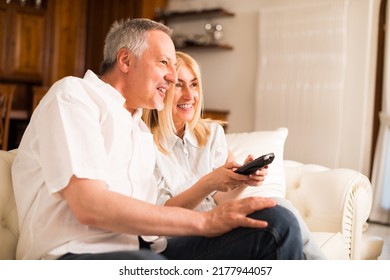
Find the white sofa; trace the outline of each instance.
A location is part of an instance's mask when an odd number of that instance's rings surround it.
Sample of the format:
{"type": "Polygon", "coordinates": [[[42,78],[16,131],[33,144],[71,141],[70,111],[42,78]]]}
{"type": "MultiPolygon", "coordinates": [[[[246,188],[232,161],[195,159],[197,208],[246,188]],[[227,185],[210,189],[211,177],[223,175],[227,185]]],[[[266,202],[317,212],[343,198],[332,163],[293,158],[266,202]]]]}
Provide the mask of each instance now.
{"type": "MultiPolygon", "coordinates": [[[[301,214],[315,238],[329,259],[377,259],[381,253],[383,242],[379,237],[364,237],[364,228],[371,208],[372,196],[371,184],[367,178],[358,172],[350,169],[329,169],[324,167],[283,160],[283,148],[287,133],[287,129],[277,129],[279,130],[233,134],[228,134],[227,138],[230,149],[234,152],[238,162],[248,153],[259,155],[268,151],[273,151],[276,155],[275,161],[269,166],[269,173],[263,186],[259,188],[249,188],[244,195],[259,195],[274,196],[285,195],[291,201],[301,214]]],[[[10,168],[17,150],[0,152],[0,259],[14,259],[19,234],[16,208],[13,193],[10,168]]]]}
{"type": "Polygon", "coordinates": [[[328,259],[378,259],[382,251],[383,240],[376,236],[370,236],[364,233],[368,226],[367,222],[372,204],[372,187],[370,181],[362,174],[355,170],[345,168],[331,169],[315,164],[305,164],[291,160],[284,160],[284,146],[288,133],[286,127],[269,131],[256,131],[245,133],[236,133],[226,134],[228,145],[238,162],[243,162],[247,155],[252,153],[255,157],[271,152],[275,152],[275,159],[268,169],[268,174],[262,186],[249,188],[242,196],[258,195],[262,196],[287,198],[295,207],[303,218],[313,236],[328,259]]]}

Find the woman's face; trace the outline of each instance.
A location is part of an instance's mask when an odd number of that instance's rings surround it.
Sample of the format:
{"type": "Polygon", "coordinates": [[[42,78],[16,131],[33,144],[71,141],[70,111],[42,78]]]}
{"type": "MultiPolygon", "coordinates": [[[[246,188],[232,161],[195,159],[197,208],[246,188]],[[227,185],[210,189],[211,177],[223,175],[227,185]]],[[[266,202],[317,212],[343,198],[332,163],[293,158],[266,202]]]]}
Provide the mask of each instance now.
{"type": "Polygon", "coordinates": [[[199,87],[198,80],[194,72],[188,66],[184,65],[179,68],[177,72],[177,82],[174,86],[174,94],[172,108],[172,112],[173,120],[175,127],[177,131],[181,131],[186,123],[193,119],[199,98],[199,87]]]}

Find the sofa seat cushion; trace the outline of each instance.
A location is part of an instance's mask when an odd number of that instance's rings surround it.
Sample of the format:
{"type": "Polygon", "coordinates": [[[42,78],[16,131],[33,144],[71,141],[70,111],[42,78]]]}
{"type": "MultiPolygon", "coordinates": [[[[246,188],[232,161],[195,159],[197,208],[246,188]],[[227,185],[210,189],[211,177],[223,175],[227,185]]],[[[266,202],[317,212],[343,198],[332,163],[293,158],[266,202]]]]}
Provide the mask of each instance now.
{"type": "Polygon", "coordinates": [[[348,260],[349,258],[349,254],[347,250],[348,249],[340,250],[340,248],[345,248],[344,239],[341,233],[339,232],[335,233],[329,232],[312,232],[313,239],[315,240],[320,247],[327,258],[327,259],[332,260],[348,260]]]}
{"type": "Polygon", "coordinates": [[[361,259],[366,260],[375,260],[380,259],[380,255],[382,254],[382,250],[384,245],[384,241],[381,237],[373,235],[366,233],[364,233],[362,237],[361,255],[361,259]]]}

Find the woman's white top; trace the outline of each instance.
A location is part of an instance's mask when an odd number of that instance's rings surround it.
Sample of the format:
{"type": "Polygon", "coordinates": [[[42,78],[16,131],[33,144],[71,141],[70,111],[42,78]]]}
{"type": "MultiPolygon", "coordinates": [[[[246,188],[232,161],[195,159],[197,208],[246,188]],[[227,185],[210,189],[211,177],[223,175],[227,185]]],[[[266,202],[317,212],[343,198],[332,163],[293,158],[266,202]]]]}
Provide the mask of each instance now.
{"type": "MultiPolygon", "coordinates": [[[[196,138],[192,131],[186,130],[183,139],[176,136],[166,145],[169,154],[165,155],[158,150],[156,157],[157,164],[155,170],[155,175],[158,182],[158,204],[163,205],[170,198],[182,192],[191,186],[203,176],[209,173],[215,169],[225,164],[228,154],[228,149],[225,134],[222,126],[217,123],[208,123],[210,131],[209,137],[205,146],[200,147],[196,138]]],[[[216,206],[214,199],[209,195],[197,208],[198,211],[207,211],[216,206]]]]}

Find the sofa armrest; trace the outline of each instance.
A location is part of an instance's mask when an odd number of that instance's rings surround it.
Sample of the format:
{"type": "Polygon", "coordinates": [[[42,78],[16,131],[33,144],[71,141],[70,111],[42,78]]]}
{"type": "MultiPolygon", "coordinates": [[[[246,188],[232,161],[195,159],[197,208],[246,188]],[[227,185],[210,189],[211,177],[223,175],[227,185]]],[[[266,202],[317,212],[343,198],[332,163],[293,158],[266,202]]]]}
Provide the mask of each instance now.
{"type": "Polygon", "coordinates": [[[363,225],[367,221],[372,205],[372,189],[370,181],[363,175],[357,171],[350,169],[330,169],[318,166],[310,166],[302,164],[301,165],[285,166],[287,181],[286,197],[293,203],[300,213],[311,231],[328,232],[341,232],[345,241],[345,248],[351,259],[360,259],[362,244],[363,225]]]}
{"type": "Polygon", "coordinates": [[[0,221],[1,219],[0,228],[0,259],[15,259],[15,255],[18,237],[19,237],[18,220],[12,185],[11,174],[11,166],[17,150],[9,151],[11,152],[0,150],[0,221]]]}

